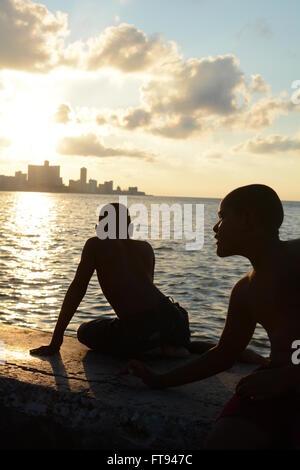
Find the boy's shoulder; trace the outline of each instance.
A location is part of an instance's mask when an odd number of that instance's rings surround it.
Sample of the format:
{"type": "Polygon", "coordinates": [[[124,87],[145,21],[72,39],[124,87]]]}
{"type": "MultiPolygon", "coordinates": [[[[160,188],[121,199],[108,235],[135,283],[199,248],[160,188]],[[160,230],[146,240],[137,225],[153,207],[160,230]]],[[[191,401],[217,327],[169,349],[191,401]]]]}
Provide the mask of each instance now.
{"type": "Polygon", "coordinates": [[[102,241],[96,236],[94,236],[86,240],[85,245],[84,245],[86,248],[90,248],[95,246],[95,244],[99,242],[100,241],[102,241]]]}
{"type": "Polygon", "coordinates": [[[298,239],[294,239],[281,242],[290,250],[292,250],[296,253],[300,253],[300,238],[298,239]]]}
{"type": "Polygon", "coordinates": [[[144,240],[131,240],[135,245],[145,252],[154,254],[154,251],[152,245],[148,242],[144,240]]]}
{"type": "Polygon", "coordinates": [[[292,239],[294,240],[290,240],[282,242],[284,246],[285,250],[286,255],[287,253],[288,260],[293,260],[293,262],[300,263],[300,239],[292,239]]]}
{"type": "Polygon", "coordinates": [[[252,272],[250,272],[244,276],[237,281],[233,287],[231,293],[231,298],[237,300],[244,300],[246,299],[249,292],[249,288],[251,284],[251,280],[252,272]]]}
{"type": "MultiPolygon", "coordinates": [[[[94,236],[90,238],[85,242],[85,247],[88,248],[92,248],[96,246],[100,247],[99,246],[99,244],[107,244],[107,242],[111,244],[112,243],[116,242],[118,240],[110,240],[106,239],[102,240],[97,237],[98,236],[94,236]]],[[[150,243],[146,241],[142,240],[137,240],[131,239],[130,238],[129,243],[133,244],[137,247],[144,250],[144,251],[151,252],[153,253],[153,249],[150,243]]]]}

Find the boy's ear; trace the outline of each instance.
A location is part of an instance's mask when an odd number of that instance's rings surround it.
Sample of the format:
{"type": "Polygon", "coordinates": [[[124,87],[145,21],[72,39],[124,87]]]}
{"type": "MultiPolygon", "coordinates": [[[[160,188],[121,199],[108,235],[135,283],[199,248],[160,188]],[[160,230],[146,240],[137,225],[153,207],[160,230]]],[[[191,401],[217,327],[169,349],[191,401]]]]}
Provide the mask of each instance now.
{"type": "Polygon", "coordinates": [[[239,226],[241,230],[247,232],[251,229],[252,225],[251,219],[251,215],[249,211],[243,211],[239,216],[239,226]]]}
{"type": "Polygon", "coordinates": [[[257,221],[254,212],[249,210],[250,211],[245,211],[242,217],[242,226],[247,232],[252,231],[256,229],[257,225],[257,221]]]}

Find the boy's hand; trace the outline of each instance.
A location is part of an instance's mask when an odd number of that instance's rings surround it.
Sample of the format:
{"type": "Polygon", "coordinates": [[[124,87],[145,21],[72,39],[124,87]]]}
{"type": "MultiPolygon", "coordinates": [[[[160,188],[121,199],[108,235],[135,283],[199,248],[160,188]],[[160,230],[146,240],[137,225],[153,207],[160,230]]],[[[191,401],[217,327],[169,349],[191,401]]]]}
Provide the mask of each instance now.
{"type": "Polygon", "coordinates": [[[47,346],[42,346],[38,348],[30,350],[30,354],[32,355],[41,356],[51,356],[57,354],[60,350],[60,346],[51,344],[47,346]]]}
{"type": "Polygon", "coordinates": [[[157,374],[147,367],[140,361],[132,360],[120,371],[120,374],[132,374],[142,379],[143,382],[149,387],[155,389],[159,389],[164,387],[162,377],[162,375],[157,374]]]}

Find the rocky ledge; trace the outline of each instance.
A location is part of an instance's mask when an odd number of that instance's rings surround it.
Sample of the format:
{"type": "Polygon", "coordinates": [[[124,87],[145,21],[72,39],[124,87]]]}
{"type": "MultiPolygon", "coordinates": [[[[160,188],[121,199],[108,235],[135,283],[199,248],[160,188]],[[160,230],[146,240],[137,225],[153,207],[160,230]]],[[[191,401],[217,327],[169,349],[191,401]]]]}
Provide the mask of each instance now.
{"type": "MultiPolygon", "coordinates": [[[[238,364],[230,370],[204,381],[166,390],[149,390],[134,376],[119,376],[118,372],[126,362],[90,351],[79,343],[75,337],[66,336],[60,354],[54,357],[44,358],[34,357],[29,354],[29,349],[49,343],[50,333],[4,325],[0,325],[0,431],[2,448],[55,448],[108,449],[193,450],[203,448],[206,436],[225,403],[231,395],[240,377],[249,373],[254,367],[238,364]]],[[[164,371],[181,365],[188,360],[163,360],[153,359],[146,362],[157,371],[164,371]]]]}

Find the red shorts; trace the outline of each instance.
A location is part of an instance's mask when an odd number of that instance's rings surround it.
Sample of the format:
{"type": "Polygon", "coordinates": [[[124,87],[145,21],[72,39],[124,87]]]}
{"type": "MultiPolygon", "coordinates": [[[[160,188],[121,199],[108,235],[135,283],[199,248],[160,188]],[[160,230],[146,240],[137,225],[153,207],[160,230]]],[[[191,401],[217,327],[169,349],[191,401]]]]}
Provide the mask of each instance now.
{"type": "MultiPolygon", "coordinates": [[[[253,423],[258,428],[268,434],[274,442],[278,442],[284,447],[295,447],[300,448],[300,395],[290,391],[288,394],[262,400],[253,400],[239,397],[235,394],[227,403],[217,420],[226,417],[238,417],[253,423]]],[[[254,371],[266,369],[266,367],[261,367],[254,371]]]]}

